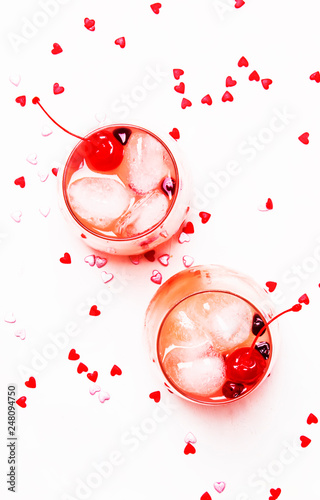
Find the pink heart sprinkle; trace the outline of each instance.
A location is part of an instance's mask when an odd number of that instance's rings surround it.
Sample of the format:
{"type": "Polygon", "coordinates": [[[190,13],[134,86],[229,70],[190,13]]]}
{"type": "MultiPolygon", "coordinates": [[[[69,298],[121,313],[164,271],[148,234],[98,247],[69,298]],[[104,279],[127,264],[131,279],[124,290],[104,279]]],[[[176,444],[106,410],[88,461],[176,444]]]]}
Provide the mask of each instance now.
{"type": "Polygon", "coordinates": [[[14,75],[10,75],[9,80],[11,83],[17,87],[19,85],[21,80],[21,76],[18,74],[12,74],[14,75]]]}
{"type": "Polygon", "coordinates": [[[97,267],[100,268],[104,267],[107,263],[107,259],[106,258],[102,258],[98,256],[96,256],[96,260],[95,262],[97,267]]]}
{"type": "Polygon", "coordinates": [[[18,223],[20,223],[22,215],[22,212],[19,210],[15,210],[17,211],[12,212],[10,215],[13,220],[18,223]]]}
{"type": "Polygon", "coordinates": [[[193,257],[186,255],[182,258],[183,263],[186,268],[191,267],[193,265],[194,261],[193,257]]]}
{"type": "Polygon", "coordinates": [[[45,182],[48,178],[49,174],[49,172],[39,171],[38,170],[37,174],[41,182],[45,182]]]}
{"type": "Polygon", "coordinates": [[[120,38],[116,39],[114,43],[117,45],[118,45],[122,48],[124,48],[126,44],[125,37],[118,37],[120,38]]]}
{"type": "Polygon", "coordinates": [[[184,73],[184,71],[180,69],[173,69],[173,74],[175,79],[178,80],[179,80],[180,76],[182,76],[184,73]]]}
{"type": "Polygon", "coordinates": [[[224,490],[226,486],[225,482],[215,482],[213,486],[214,486],[214,488],[218,493],[222,493],[224,490]]]}
{"type": "Polygon", "coordinates": [[[46,218],[49,214],[50,212],[50,208],[48,207],[40,207],[39,210],[40,214],[44,217],[46,218]]]}
{"type": "Polygon", "coordinates": [[[132,263],[132,264],[137,265],[140,263],[140,257],[139,255],[135,255],[133,256],[129,256],[129,258],[132,263]]]}
{"type": "Polygon", "coordinates": [[[98,397],[100,402],[103,403],[108,400],[110,399],[110,397],[109,393],[102,391],[100,391],[98,397]]]}
{"type": "Polygon", "coordinates": [[[16,322],[16,319],[13,313],[14,312],[8,312],[5,316],[4,320],[6,323],[13,324],[16,322]]]}
{"type": "Polygon", "coordinates": [[[183,244],[183,243],[191,241],[190,240],[190,239],[189,235],[183,232],[180,233],[182,234],[180,234],[178,239],[179,243],[183,244]]]}
{"type": "Polygon", "coordinates": [[[56,95],[58,95],[64,92],[64,87],[59,85],[58,83],[54,83],[53,88],[53,93],[56,95]]]}
{"type": "Polygon", "coordinates": [[[94,394],[101,391],[101,389],[99,385],[95,384],[94,384],[90,386],[89,391],[91,395],[95,395],[94,394]]]}
{"type": "Polygon", "coordinates": [[[192,432],[188,432],[185,437],[184,440],[186,443],[190,443],[189,442],[194,444],[198,441],[197,440],[193,433],[192,432]]]}
{"type": "Polygon", "coordinates": [[[273,82],[272,80],[267,78],[268,79],[261,79],[261,82],[264,89],[268,90],[270,86],[273,82]]]}
{"type": "Polygon", "coordinates": [[[85,262],[91,266],[91,267],[95,265],[96,259],[95,255],[89,255],[84,258],[84,260],[85,262]]]}
{"type": "Polygon", "coordinates": [[[33,153],[32,153],[28,155],[26,159],[29,163],[33,165],[37,165],[38,161],[37,160],[37,154],[33,153]]]}
{"type": "Polygon", "coordinates": [[[153,283],[160,285],[162,281],[162,276],[160,272],[156,270],[153,270],[151,278],[150,278],[153,283]]]}
{"type": "Polygon", "coordinates": [[[104,271],[103,271],[101,275],[102,279],[102,280],[105,284],[111,281],[114,277],[115,276],[111,273],[108,273],[104,271]]]}
{"type": "Polygon", "coordinates": [[[164,266],[168,266],[169,264],[170,255],[168,254],[164,254],[159,257],[158,256],[158,261],[164,266]]]}
{"type": "Polygon", "coordinates": [[[106,119],[106,114],[102,113],[97,113],[95,116],[96,120],[100,123],[104,123],[106,119]]]}
{"type": "Polygon", "coordinates": [[[189,100],[185,98],[183,98],[181,102],[181,108],[183,109],[187,109],[185,108],[190,107],[192,106],[192,102],[189,100]]]}
{"type": "Polygon", "coordinates": [[[160,236],[164,238],[168,238],[169,235],[168,235],[167,231],[162,231],[160,234],[160,236]]]}
{"type": "Polygon", "coordinates": [[[23,328],[22,330],[19,330],[15,332],[15,336],[21,339],[22,340],[24,340],[26,337],[26,332],[23,328]]]}
{"type": "Polygon", "coordinates": [[[95,20],[87,18],[85,18],[84,21],[84,26],[90,31],[95,31],[95,20]]]}
{"type": "Polygon", "coordinates": [[[54,132],[46,125],[45,124],[42,128],[41,133],[43,137],[47,137],[51,135],[54,132]]]}

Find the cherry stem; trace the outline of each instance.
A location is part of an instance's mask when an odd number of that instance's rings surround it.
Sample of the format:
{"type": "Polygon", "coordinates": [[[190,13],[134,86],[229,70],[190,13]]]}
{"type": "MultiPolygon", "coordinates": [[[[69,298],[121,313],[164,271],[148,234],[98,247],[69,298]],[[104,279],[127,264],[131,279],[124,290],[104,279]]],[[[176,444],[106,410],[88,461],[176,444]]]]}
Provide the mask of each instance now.
{"type": "Polygon", "coordinates": [[[260,330],[257,334],[254,340],[251,345],[248,355],[250,357],[252,353],[256,343],[258,339],[264,332],[269,325],[274,321],[283,315],[289,312],[297,312],[301,310],[302,306],[301,304],[295,304],[294,306],[280,313],[274,317],[269,321],[262,326],[260,330]]]}
{"type": "Polygon", "coordinates": [[[72,133],[65,128],[63,127],[57,122],[53,119],[40,103],[40,99],[38,97],[34,97],[32,100],[33,104],[38,104],[43,111],[55,125],[56,125],[61,129],[70,135],[75,137],[84,141],[89,141],[89,139],[84,138],[78,135],[72,133]]]}

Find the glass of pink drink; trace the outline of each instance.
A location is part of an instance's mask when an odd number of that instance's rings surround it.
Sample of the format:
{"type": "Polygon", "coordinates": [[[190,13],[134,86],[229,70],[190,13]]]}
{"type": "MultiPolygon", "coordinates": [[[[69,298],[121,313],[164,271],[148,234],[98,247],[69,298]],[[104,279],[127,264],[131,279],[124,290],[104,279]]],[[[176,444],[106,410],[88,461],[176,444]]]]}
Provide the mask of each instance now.
{"type": "MultiPolygon", "coordinates": [[[[274,308],[267,293],[250,278],[222,266],[209,265],[190,268],[173,276],[160,287],[150,303],[145,317],[145,329],[150,356],[157,366],[167,387],[173,392],[190,401],[208,405],[220,405],[239,400],[248,395],[259,386],[269,374],[274,362],[278,348],[277,321],[273,322],[279,316],[274,316],[274,308]]],[[[297,306],[289,310],[299,310],[301,306],[297,306]]]]}

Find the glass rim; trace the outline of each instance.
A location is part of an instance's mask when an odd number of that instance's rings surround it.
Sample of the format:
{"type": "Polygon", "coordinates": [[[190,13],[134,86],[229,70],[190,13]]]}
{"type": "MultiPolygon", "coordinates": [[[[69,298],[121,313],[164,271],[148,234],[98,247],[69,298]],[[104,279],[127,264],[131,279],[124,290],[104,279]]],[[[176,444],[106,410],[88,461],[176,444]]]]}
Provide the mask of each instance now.
{"type": "Polygon", "coordinates": [[[83,140],[79,141],[72,150],[67,159],[64,168],[62,178],[62,192],[64,201],[69,213],[78,225],[90,234],[103,240],[114,242],[125,242],[138,240],[144,238],[160,227],[163,222],[167,219],[176,203],[177,198],[180,188],[180,178],[178,166],[175,158],[171,150],[163,140],[158,135],[147,129],[138,125],[135,125],[123,123],[117,123],[115,124],[111,124],[92,130],[91,132],[84,136],[84,138],[88,138],[93,134],[99,131],[115,127],[118,128],[124,127],[125,128],[134,128],[147,133],[159,141],[168,153],[172,162],[176,177],[176,188],[169,207],[164,217],[150,228],[145,231],[134,236],[123,238],[109,235],[105,235],[89,228],[85,225],[77,218],[70,205],[66,189],[66,177],[69,164],[75,152],[83,140]]]}

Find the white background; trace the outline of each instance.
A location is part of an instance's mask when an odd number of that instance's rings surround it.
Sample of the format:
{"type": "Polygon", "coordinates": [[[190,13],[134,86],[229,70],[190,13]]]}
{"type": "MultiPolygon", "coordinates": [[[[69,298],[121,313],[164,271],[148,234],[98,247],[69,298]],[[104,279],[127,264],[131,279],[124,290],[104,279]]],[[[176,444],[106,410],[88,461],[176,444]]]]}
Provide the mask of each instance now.
{"type": "Polygon", "coordinates": [[[30,500],[83,498],[121,500],[199,499],[204,492],[226,500],[262,500],[270,497],[270,488],[281,488],[281,500],[317,499],[319,426],[305,423],[310,411],[319,416],[319,325],[317,312],[320,298],[319,162],[320,152],[319,97],[320,85],[308,77],[319,69],[318,1],[249,0],[238,10],[230,0],[163,1],[159,16],[153,13],[147,1],[20,1],[8,3],[3,12],[2,29],[3,55],[1,86],[2,157],[1,162],[1,296],[0,309],[1,333],[1,499],[13,498],[3,480],[8,470],[6,442],[6,387],[11,381],[18,385],[18,396],[27,396],[27,409],[17,408],[18,430],[17,500],[30,500]],[[143,318],[147,305],[157,288],[149,279],[155,268],[166,278],[183,269],[182,255],[192,255],[196,264],[221,263],[248,274],[263,286],[269,280],[279,283],[273,295],[279,310],[292,306],[304,292],[310,296],[310,305],[281,319],[282,350],[271,377],[251,398],[220,409],[196,406],[167,393],[151,366],[143,341],[143,318]],[[176,237],[155,256],[168,252],[172,257],[167,268],[142,258],[136,267],[126,258],[110,257],[105,270],[114,274],[114,281],[104,286],[100,270],[83,262],[92,251],[71,235],[57,206],[56,181],[50,170],[64,163],[76,140],[60,131],[30,102],[34,95],[40,96],[43,104],[61,124],[78,134],[85,134],[103,123],[124,122],[147,125],[166,134],[176,126],[181,133],[178,143],[193,177],[194,195],[191,218],[196,230],[189,243],[179,244],[176,237]],[[90,380],[76,372],[77,362],[68,361],[69,349],[75,348],[91,371],[99,371],[98,384],[112,396],[103,404],[89,394],[90,380]],[[175,93],[172,68],[184,69],[185,95],[194,105],[182,111],[181,94],[175,93]],[[196,455],[184,455],[184,436],[190,431],[197,437],[196,455]],[[268,90],[247,79],[252,70],[274,81],[268,90]],[[235,101],[221,102],[228,74],[239,83],[230,89],[235,101]],[[202,209],[213,214],[209,222],[203,226],[197,213],[202,209]],[[257,209],[270,197],[275,208],[267,213],[257,209]],[[72,265],[63,265],[58,261],[65,251],[71,253],[72,265]],[[85,17],[96,20],[94,33],[83,27],[85,17]],[[307,449],[301,449],[299,438],[303,434],[313,440],[307,449]],[[154,390],[161,390],[162,398],[158,405],[148,397],[154,390]],[[38,388],[29,390],[23,383],[33,374],[38,388]],[[310,143],[304,146],[297,138],[304,132],[310,132],[310,143]],[[14,179],[23,175],[27,181],[24,189],[14,185],[14,179]],[[109,376],[114,363],[124,371],[120,377],[109,376]],[[107,477],[97,476],[95,465],[104,463],[107,477]],[[52,94],[55,81],[66,88],[62,95],[52,94]],[[87,312],[96,303],[102,315],[92,318],[87,312]],[[226,489],[219,495],[212,484],[224,480],[226,489]],[[60,55],[50,54],[54,41],[64,49],[60,55]],[[126,36],[126,48],[114,45],[115,38],[126,36]],[[28,104],[22,108],[14,99],[26,94],[28,104]],[[237,67],[240,56],[248,58],[249,68],[237,67]],[[22,210],[21,223],[15,222],[9,214],[22,210]],[[203,95],[212,95],[212,107],[201,103],[203,95]],[[13,325],[3,321],[11,311],[17,319],[13,325]],[[19,87],[9,82],[12,75],[21,75],[19,87]],[[37,154],[37,166],[25,160],[32,153],[37,154]],[[44,124],[54,132],[48,137],[41,136],[44,124]],[[237,168],[233,177],[226,175],[231,162],[237,168]],[[24,328],[27,337],[23,341],[14,334],[24,328]],[[146,74],[157,74],[146,89],[146,74]],[[38,212],[51,208],[47,218],[38,212]],[[54,337],[61,347],[52,349],[54,337]],[[39,174],[50,174],[42,183],[39,174]]]}

